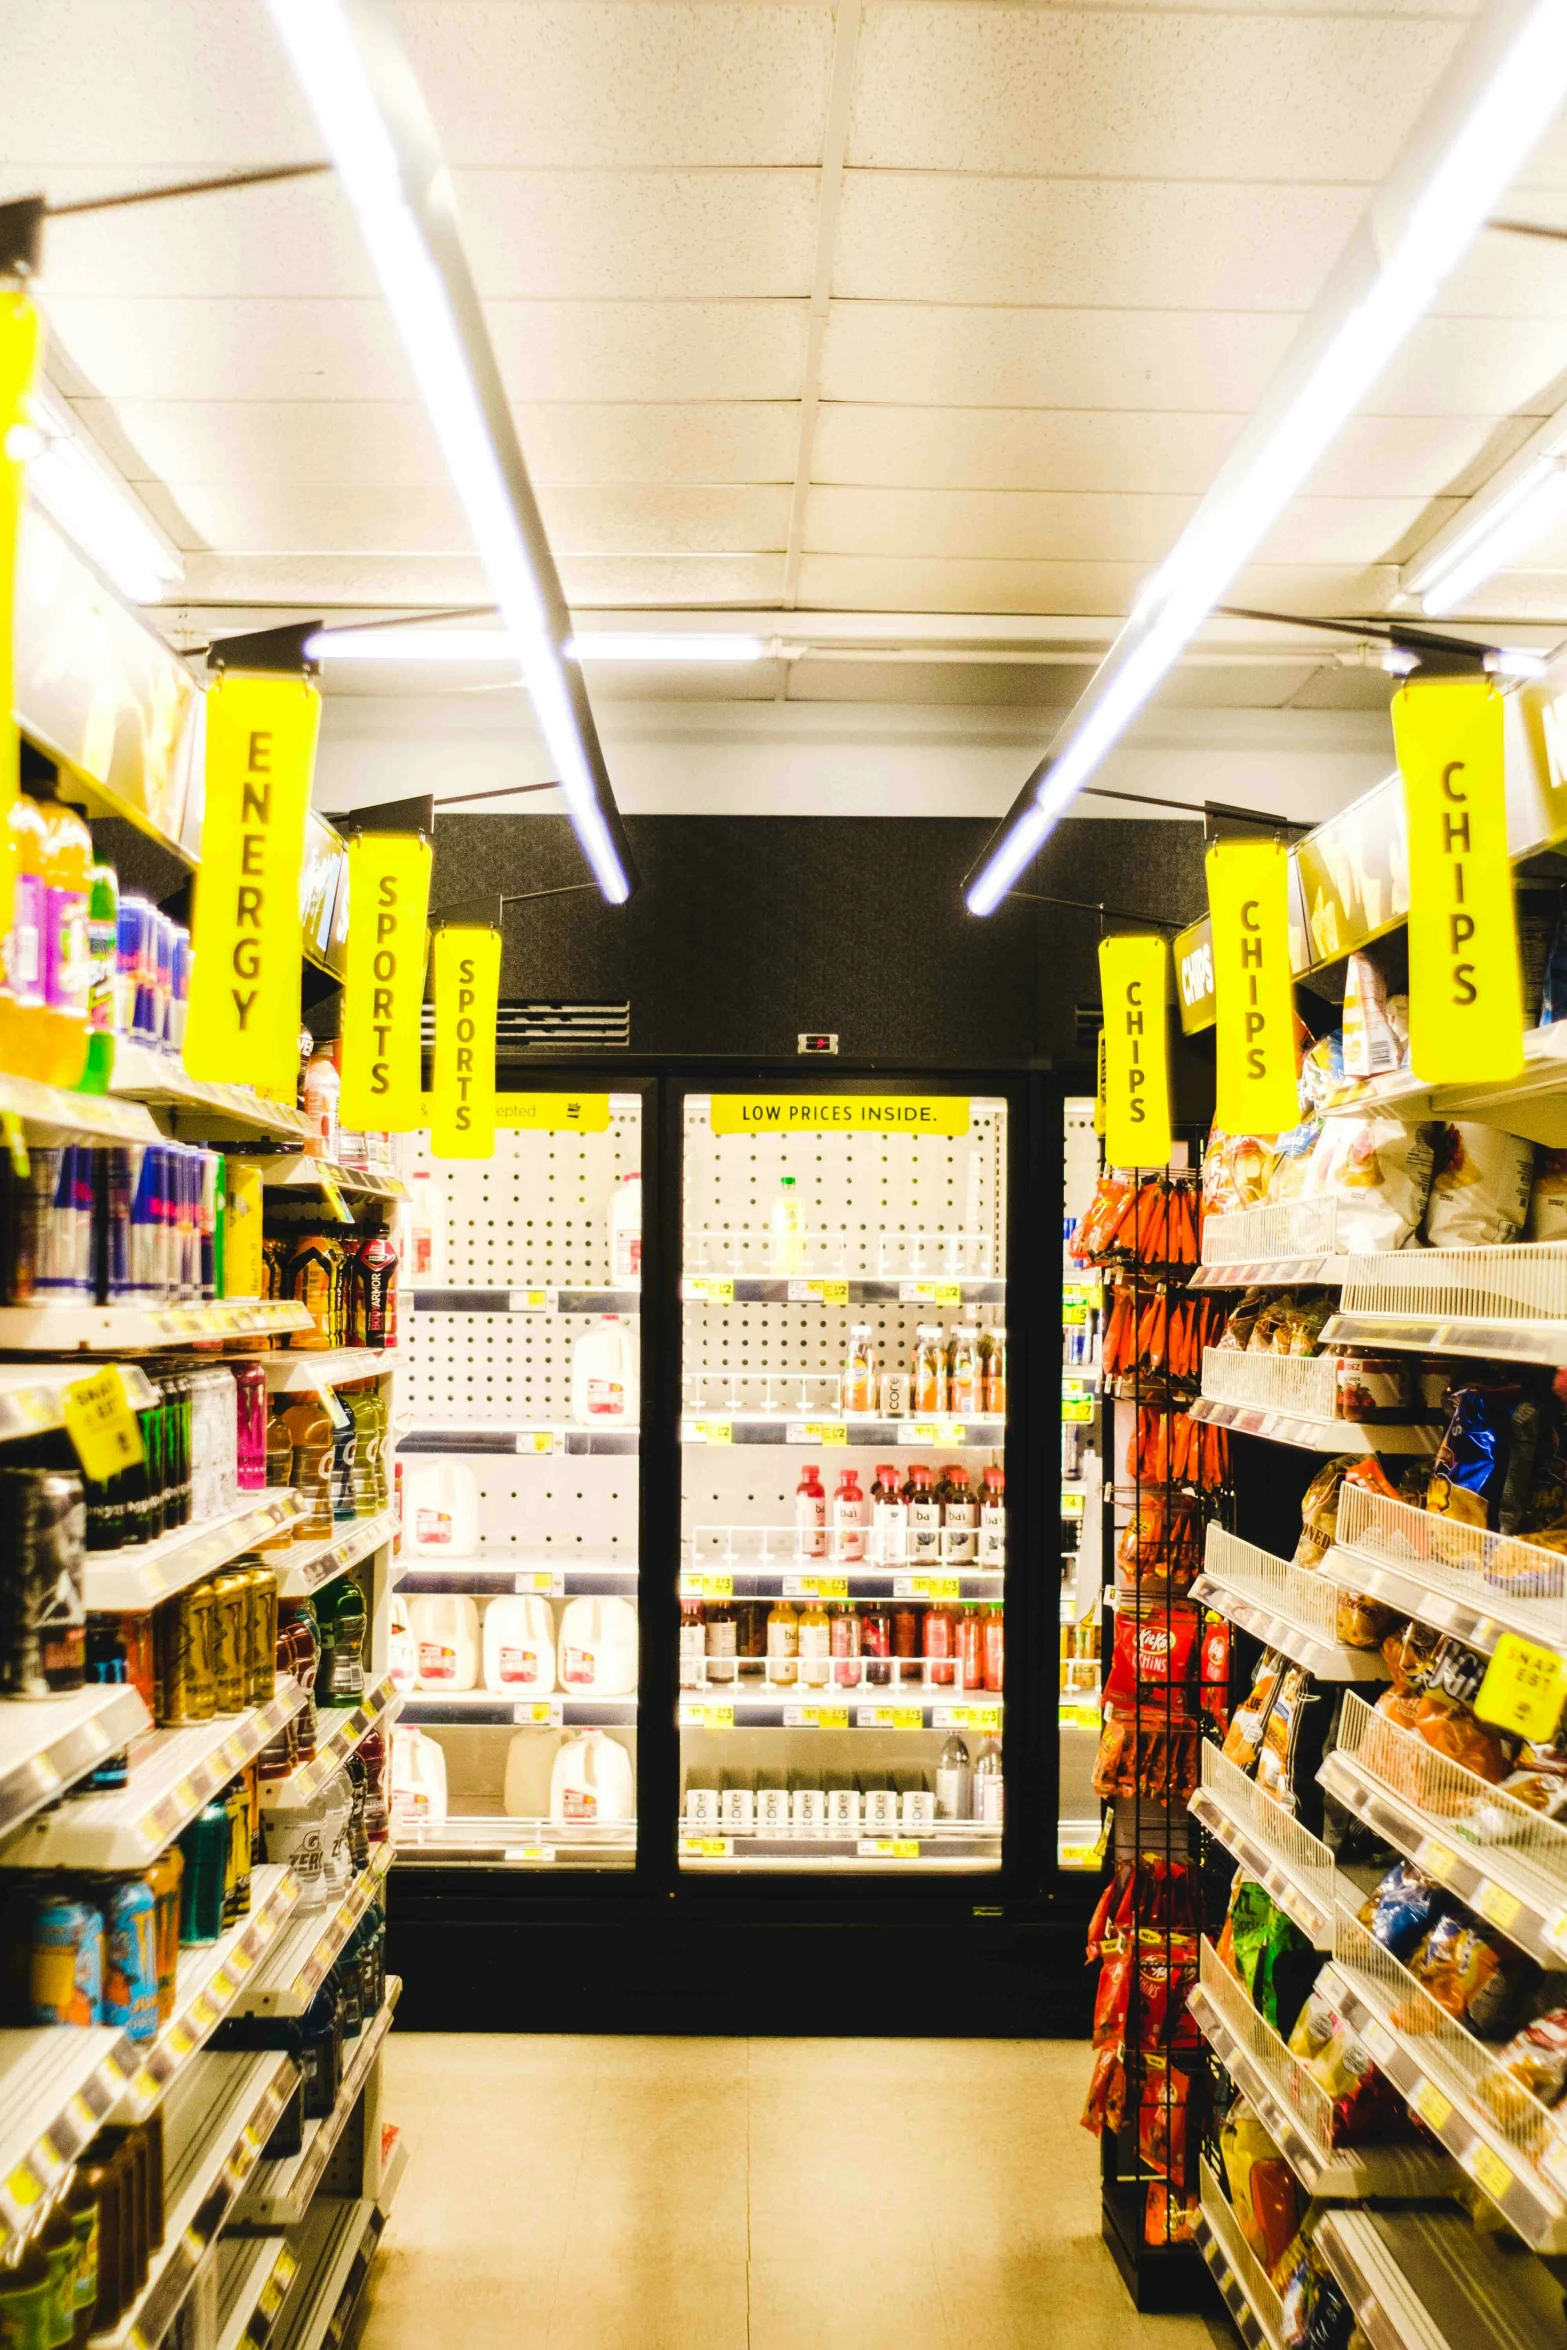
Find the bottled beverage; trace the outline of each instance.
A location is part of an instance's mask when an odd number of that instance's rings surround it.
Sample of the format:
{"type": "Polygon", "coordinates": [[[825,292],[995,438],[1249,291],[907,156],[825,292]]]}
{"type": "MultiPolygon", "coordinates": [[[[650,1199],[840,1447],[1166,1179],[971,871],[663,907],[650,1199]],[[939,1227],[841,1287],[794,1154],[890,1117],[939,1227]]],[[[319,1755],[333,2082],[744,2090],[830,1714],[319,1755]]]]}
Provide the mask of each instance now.
{"type": "Polygon", "coordinates": [[[850,1466],[842,1472],[833,1503],[833,1557],[839,1561],[858,1562],[865,1560],[867,1544],[867,1522],[870,1506],[859,1485],[857,1470],[850,1466]]]}
{"type": "Polygon", "coordinates": [[[969,1750],[962,1737],[954,1732],[945,1741],[938,1757],[936,1777],[936,1811],[938,1818],[963,1821],[972,1817],[972,1774],[969,1750]]]}
{"type": "Polygon", "coordinates": [[[911,1409],[916,1416],[942,1414],[946,1409],[946,1368],[941,1329],[936,1325],[920,1325],[917,1330],[911,1377],[911,1409]]]}
{"type": "Polygon", "coordinates": [[[55,796],[52,783],[33,785],[44,819],[43,860],[44,896],[43,972],[45,1002],[47,1067],[34,1072],[65,1088],[77,1086],[87,1063],[88,1005],[91,972],[87,936],[88,892],[93,860],[91,836],[79,812],[55,796]]]}
{"type": "Polygon", "coordinates": [[[113,1067],[118,965],[118,883],[114,868],[104,863],[93,864],[88,877],[87,948],[89,967],[87,1024],[88,1050],[82,1085],[85,1092],[106,1093],[113,1067]]]}
{"type": "Polygon", "coordinates": [[[610,1246],[611,1281],[615,1286],[634,1287],[640,1286],[642,1246],[642,1179],[639,1171],[624,1175],[617,1184],[612,1199],[609,1236],[610,1246]]]}
{"type": "Polygon", "coordinates": [[[898,1485],[896,1468],[892,1463],[878,1466],[871,1492],[872,1518],[871,1556],[877,1565],[896,1566],[906,1563],[907,1554],[908,1506],[898,1485]]]}
{"type": "Polygon", "coordinates": [[[709,1682],[718,1685],[733,1685],[738,1677],[738,1643],[736,1618],[732,1602],[718,1599],[709,1604],[706,1611],[706,1669],[709,1682]]]}
{"type": "Polygon", "coordinates": [[[935,1493],[941,1507],[941,1556],[944,1564],[972,1564],[977,1555],[978,1505],[970,1485],[966,1467],[961,1464],[950,1464],[943,1468],[935,1493]]]}
{"type": "Polygon", "coordinates": [[[312,1132],[303,1146],[308,1155],[335,1163],[340,1160],[340,1117],[341,1079],[331,1043],[317,1045],[306,1067],[303,1084],[303,1108],[312,1125],[312,1132]]]}
{"type": "Polygon", "coordinates": [[[921,1609],[916,1604],[906,1601],[895,1602],[892,1613],[892,1653],[896,1662],[896,1680],[901,1685],[919,1685],[923,1676],[922,1657],[923,1653],[921,1609]]]}
{"type": "Polygon", "coordinates": [[[1004,1686],[1004,1609],[1001,1603],[991,1603],[983,1609],[983,1642],[982,1646],[984,1687],[987,1691],[1000,1692],[1004,1686]]]}
{"type": "Polygon", "coordinates": [[[974,1761],[971,1796],[973,1817],[983,1825],[999,1829],[1004,1823],[1004,1788],[1002,1750],[996,1738],[987,1738],[974,1761]]]}
{"type": "Polygon", "coordinates": [[[993,1323],[981,1334],[980,1347],[981,1390],[979,1409],[985,1416],[1004,1417],[1007,1409],[1007,1367],[1006,1330],[1003,1324],[993,1323]]]}
{"type": "Polygon", "coordinates": [[[860,1618],[861,1644],[865,1660],[865,1679],[870,1686],[885,1687],[892,1682],[892,1612],[884,1602],[878,1600],[863,1609],[860,1618]]]}
{"type": "Polygon", "coordinates": [[[903,1490],[907,1508],[907,1554],[910,1565],[933,1567],[940,1561],[942,1506],[934,1494],[930,1469],[925,1464],[915,1463],[910,1466],[908,1478],[903,1490]]]}
{"type": "Polygon", "coordinates": [[[967,1692],[984,1688],[983,1626],[977,1605],[967,1604],[958,1613],[956,1627],[957,1686],[967,1692]]]}
{"type": "Polygon", "coordinates": [[[927,1686],[949,1688],[954,1685],[956,1668],[955,1658],[956,1636],[952,1611],[944,1603],[935,1603],[925,1609],[921,1630],[923,1658],[925,1662],[927,1686]]]}
{"type": "Polygon", "coordinates": [[[781,1598],[772,1605],[767,1618],[767,1679],[770,1685],[781,1688],[793,1688],[797,1685],[799,1670],[799,1618],[793,1605],[786,1599],[781,1598]]]}
{"type": "Polygon", "coordinates": [[[826,1526],[826,1498],[818,1467],[812,1463],[802,1467],[795,1499],[796,1557],[804,1561],[825,1558],[827,1549],[826,1526]]]}
{"type": "Polygon", "coordinates": [[[777,1276],[798,1273],[804,1269],[806,1252],[802,1205],[794,1177],[786,1175],[779,1178],[779,1188],[771,1209],[772,1270],[777,1276]]]}
{"type": "Polygon", "coordinates": [[[829,1626],[834,1681],[841,1688],[856,1688],[861,1680],[862,1641],[860,1618],[855,1604],[848,1601],[834,1605],[829,1626]]]}
{"type": "Polygon", "coordinates": [[[993,1568],[1004,1566],[1006,1558],[1005,1472],[999,1467],[989,1466],[982,1471],[978,1497],[978,1527],[977,1560],[982,1567],[993,1568]]]}
{"type": "Polygon", "coordinates": [[[11,925],[5,941],[3,982],[0,986],[0,1061],[11,1072],[46,1077],[50,1058],[44,971],[45,896],[44,858],[45,826],[41,810],[28,795],[19,792],[6,819],[15,885],[11,925]]]}
{"type": "Polygon", "coordinates": [[[679,1684],[682,1688],[693,1689],[703,1687],[705,1680],[705,1613],[703,1604],[700,1600],[681,1599],[679,1634],[679,1684]]]}
{"type": "Polygon", "coordinates": [[[979,1409],[979,1375],[978,1330],[971,1311],[969,1317],[951,1329],[946,1348],[946,1410],[956,1417],[973,1416],[979,1409]]]}
{"type": "Polygon", "coordinates": [[[831,1629],[827,1610],[819,1598],[811,1598],[800,1608],[798,1619],[799,1686],[820,1689],[828,1685],[831,1674],[831,1629]]]}
{"type": "Polygon", "coordinates": [[[851,1326],[848,1354],[841,1384],[841,1408],[847,1414],[872,1414],[876,1408],[877,1386],[877,1356],[871,1325],[857,1322],[851,1326]]]}

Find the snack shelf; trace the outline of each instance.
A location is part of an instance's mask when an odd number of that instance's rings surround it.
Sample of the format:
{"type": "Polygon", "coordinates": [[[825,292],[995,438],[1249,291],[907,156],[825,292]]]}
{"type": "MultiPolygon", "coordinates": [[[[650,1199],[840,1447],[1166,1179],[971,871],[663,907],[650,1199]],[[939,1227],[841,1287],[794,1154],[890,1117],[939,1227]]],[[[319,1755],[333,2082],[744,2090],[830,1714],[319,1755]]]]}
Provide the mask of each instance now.
{"type": "Polygon", "coordinates": [[[1212,1523],[1207,1527],[1203,1573],[1193,1583],[1191,1598],[1212,1608],[1325,1681],[1387,1681],[1389,1672],[1378,1650],[1349,1646],[1336,1637],[1338,1590],[1321,1573],[1297,1569],[1212,1523]]]}
{"type": "Polygon", "coordinates": [[[559,1864],[573,1867],[632,1868],[636,1858],[635,1821],[611,1821],[591,1825],[492,1813],[463,1816],[451,1815],[439,1822],[397,1819],[396,1864],[421,1867],[550,1867],[559,1864]]]}
{"type": "Polygon", "coordinates": [[[832,1304],[895,1303],[948,1307],[969,1303],[1003,1303],[1007,1284],[999,1279],[907,1277],[866,1278],[738,1275],[696,1275],[682,1279],[679,1292],[684,1303],[719,1305],[750,1303],[832,1304]]]}
{"type": "Polygon", "coordinates": [[[1562,2287],[1537,2261],[1511,2255],[1457,2211],[1368,2209],[1325,2213],[1313,2241],[1345,2295],[1372,2350],[1552,2350],[1562,2342],[1562,2287]]]}
{"type": "Polygon", "coordinates": [[[227,2015],[234,2011],[251,1975],[273,1945],[301,1896],[301,1884],[290,1867],[259,1867],[252,1878],[251,1911],[208,1947],[182,1949],[178,1965],[174,2014],[150,2043],[138,2044],[136,2069],[113,2114],[116,2121],[139,2121],[160,2104],[191,2059],[227,2015]]]}
{"type": "Polygon", "coordinates": [[[1005,1568],[980,1569],[970,1563],[944,1571],[912,1571],[905,1566],[876,1568],[858,1564],[838,1570],[751,1569],[743,1565],[732,1571],[683,1570],[679,1579],[682,1599],[753,1598],[888,1600],[892,1599],[1002,1601],[1005,1584],[1005,1568]]]}
{"type": "Polygon", "coordinates": [[[261,2153],[299,2078],[293,2059],[283,2050],[209,2055],[171,2092],[166,2109],[165,2229],[162,2247],[153,2255],[146,2283],[115,2328],[90,2337],[97,2350],[157,2350],[189,2290],[199,2267],[260,2161],[261,2153]]]}
{"type": "Polygon", "coordinates": [[[487,1690],[462,1691],[409,1691],[402,1695],[402,1716],[406,1721],[426,1724],[558,1728],[567,1727],[631,1727],[638,1720],[636,1695],[617,1697],[574,1696],[561,1694],[522,1700],[487,1690]]]}
{"type": "Polygon", "coordinates": [[[1290,2166],[1310,2194],[1327,2201],[1358,2200],[1368,2196],[1440,2193],[1451,2175],[1446,2159],[1413,2146],[1334,2146],[1331,2139],[1333,2100],[1281,2037],[1252,2006],[1239,1982],[1225,1968],[1207,1937],[1201,1939],[1199,1981],[1189,1994],[1188,2009],[1202,2034],[1253,2106],[1290,2166]]]}
{"type": "Polygon", "coordinates": [[[1419,1867],[1547,1968],[1567,1969],[1567,1829],[1445,1756],[1352,1696],[1346,1696],[1340,1715],[1337,1746],[1325,1756],[1317,1778],[1333,1796],[1419,1867]]]}
{"type": "Polygon", "coordinates": [[[0,1114],[19,1118],[29,1139],[45,1143],[74,1140],[93,1142],[155,1143],[163,1139],[147,1108],[138,1103],[73,1092],[21,1076],[0,1072],[0,1114]]]}
{"type": "Polygon", "coordinates": [[[392,1565],[392,1587],[408,1593],[464,1593],[487,1596],[531,1594],[550,1596],[636,1595],[640,1582],[637,1565],[578,1563],[531,1567],[490,1565],[484,1561],[529,1555],[498,1550],[443,1564],[435,1559],[406,1553],[392,1565]]]}
{"type": "Polygon", "coordinates": [[[359,2099],[389,2029],[402,1986],[398,1977],[388,1976],[384,2001],[376,2016],[366,2022],[343,2069],[338,2095],[330,2114],[305,2125],[302,2148],[297,2155],[259,2164],[252,2173],[237,2214],[241,2226],[291,2227],[303,2219],[333,2151],[359,2099]]]}
{"type": "Polygon", "coordinates": [[[329,1971],[371,1903],[382,1896],[394,1849],[389,1841],[371,1847],[368,1865],[357,1875],[346,1893],[334,1904],[296,1912],[240,1992],[232,2011],[240,2015],[304,2015],[329,1971]]]}
{"type": "Polygon", "coordinates": [[[387,1725],[402,1701],[388,1673],[375,1682],[352,1706],[317,1708],[316,1752],[285,1777],[262,1780],[259,1791],[262,1810],[291,1810],[307,1803],[340,1768],[373,1727],[387,1725]]]}
{"type": "Polygon", "coordinates": [[[0,1307],[0,1349],[13,1352],[75,1353],[105,1355],[154,1350],[221,1339],[275,1335],[310,1327],[309,1309],[296,1301],[212,1300],[162,1306],[57,1304],[0,1307]]]}
{"type": "Polygon", "coordinates": [[[304,1693],[292,1679],[281,1678],[271,1700],[246,1712],[188,1726],[152,1730],[131,1746],[128,1784],[117,1790],[70,1797],[28,1825],[0,1851],[0,1867],[126,1871],[144,1869],[276,1736],[304,1703],[304,1693]]]}
{"type": "Polygon", "coordinates": [[[753,1693],[740,1689],[711,1699],[682,1694],[678,1703],[678,1721],[681,1728],[723,1730],[742,1728],[908,1730],[931,1728],[1000,1733],[1004,1711],[1001,1696],[947,1696],[937,1699],[929,1692],[898,1690],[883,1694],[854,1691],[813,1693],[804,1698],[776,1690],[753,1693]]]}
{"type": "Polygon", "coordinates": [[[677,1853],[682,1870],[740,1873],[753,1866],[774,1874],[794,1868],[806,1874],[839,1867],[860,1874],[894,1874],[904,1869],[917,1869],[919,1874],[994,1872],[1001,1864],[1001,1832],[970,1821],[900,1834],[803,1835],[782,1837],[720,1832],[709,1834],[681,1831],[677,1853]]]}
{"type": "Polygon", "coordinates": [[[638,1288],[536,1286],[506,1289],[468,1288],[414,1289],[407,1293],[412,1310],[417,1313],[608,1315],[631,1317],[641,1312],[642,1298],[638,1288]]]}
{"type": "Polygon", "coordinates": [[[1387,1112],[1407,1125],[1452,1118],[1494,1126],[1552,1148],[1567,1145],[1567,1092],[1562,1085],[1567,1056],[1567,1022],[1527,1031],[1523,1040],[1524,1069],[1516,1078],[1478,1086],[1430,1086],[1408,1068],[1367,1084],[1354,1095],[1325,1109],[1328,1117],[1363,1117],[1373,1111],[1387,1112]]]}
{"type": "Polygon", "coordinates": [[[683,1414],[680,1424],[680,1442],[687,1445],[772,1445],[823,1451],[876,1446],[903,1450],[913,1446],[943,1450],[992,1449],[1005,1443],[1005,1416],[914,1419],[850,1419],[834,1414],[754,1413],[683,1414]]]}
{"type": "Polygon", "coordinates": [[[14,1831],[102,1761],[150,1727],[150,1718],[140,1694],[126,1685],[89,1685],[75,1692],[39,1702],[15,1701],[0,1703],[0,1835],[14,1831]]]}
{"type": "Polygon", "coordinates": [[[1339,1880],[1331,1850],[1261,1790],[1211,1742],[1204,1742],[1201,1749],[1202,1782],[1189,1799],[1189,1810],[1320,1950],[1331,1950],[1339,1880]]]}
{"type": "Polygon", "coordinates": [[[1567,1650],[1567,1553],[1521,1537],[1505,1537],[1346,1482],[1340,1492],[1336,1543],[1322,1571],[1489,1654],[1503,1633],[1511,1631],[1547,1647],[1567,1650]]]}
{"type": "Polygon", "coordinates": [[[396,1451],[406,1454],[501,1455],[562,1454],[574,1456],[636,1456],[640,1448],[640,1431],[635,1427],[596,1429],[559,1423],[539,1423],[518,1427],[479,1425],[447,1426],[411,1426],[396,1433],[396,1451]]]}
{"type": "Polygon", "coordinates": [[[1187,1407],[1190,1418],[1321,1454],[1362,1453],[1432,1454],[1438,1441],[1435,1431],[1421,1426],[1356,1423],[1339,1419],[1318,1420],[1203,1395],[1196,1396],[1187,1407]]]}
{"type": "Polygon", "coordinates": [[[116,2027],[0,2030],[0,2251],[37,2226],[48,2202],[65,2183],[77,2157],[108,2116],[135,2062],[134,2043],[116,2027]]]}
{"type": "Polygon", "coordinates": [[[374,2201],[328,2197],[313,2206],[290,2238],[298,2263],[296,2282],[290,2292],[273,2340],[276,2350],[336,2350],[346,2337],[384,2225],[382,2210],[374,2201]]]}
{"type": "Polygon", "coordinates": [[[264,2350],[282,2306],[299,2272],[299,2259],[285,2235],[225,2236],[219,2248],[218,2315],[213,2350],[264,2350]]]}
{"type": "Polygon", "coordinates": [[[1218,2176],[1205,2157],[1199,2164],[1199,2213],[1195,2228],[1196,2240],[1247,2350],[1286,2350],[1280,2300],[1258,2258],[1247,2243],[1218,2176]]]}
{"type": "Polygon", "coordinates": [[[401,1201],[409,1197],[405,1183],[389,1173],[362,1169],[350,1169],[316,1156],[304,1153],[272,1156],[260,1161],[263,1185],[267,1188],[319,1189],[329,1182],[344,1194],[401,1201]]]}
{"type": "Polygon", "coordinates": [[[276,1488],[243,1495],[231,1508],[211,1518],[174,1529],[153,1542],[106,1553],[87,1552],[84,1574],[84,1602],[90,1612],[122,1613],[143,1612],[238,1555],[261,1547],[292,1524],[301,1506],[293,1489],[276,1488]]]}
{"type": "Polygon", "coordinates": [[[330,1536],[311,1543],[280,1547],[266,1557],[266,1564],[277,1575],[279,1597],[305,1597],[368,1557],[392,1539],[398,1528],[398,1511],[390,1508],[344,1524],[330,1536]]]}
{"type": "MultiPolygon", "coordinates": [[[[39,1363],[32,1365],[0,1364],[0,1443],[57,1430],[63,1426],[63,1391],[85,1375],[79,1363],[39,1363]]],[[[157,1394],[139,1366],[125,1363],[122,1367],[128,1401],[134,1410],[150,1409],[157,1403],[157,1394]]]]}
{"type": "Polygon", "coordinates": [[[1481,2043],[1431,1998],[1422,1985],[1345,1910],[1337,1916],[1332,1974],[1341,1990],[1340,2008],[1373,2061],[1434,2136],[1531,2248],[1548,2254],[1567,2250],[1567,2131],[1561,2120],[1500,2069],[1500,2046],[1481,2043]]]}
{"type": "Polygon", "coordinates": [[[113,1096],[169,1108],[177,1112],[176,1124],[201,1139],[228,1140],[251,1133],[301,1142],[316,1131],[308,1114],[290,1104],[266,1099],[248,1086],[199,1080],[190,1076],[179,1061],[124,1035],[115,1037],[110,1092],[113,1096]]]}
{"type": "Polygon", "coordinates": [[[393,1372],[399,1363],[396,1349],[374,1349],[286,1350],[262,1355],[268,1393],[310,1392],[325,1384],[348,1383],[393,1372]]]}

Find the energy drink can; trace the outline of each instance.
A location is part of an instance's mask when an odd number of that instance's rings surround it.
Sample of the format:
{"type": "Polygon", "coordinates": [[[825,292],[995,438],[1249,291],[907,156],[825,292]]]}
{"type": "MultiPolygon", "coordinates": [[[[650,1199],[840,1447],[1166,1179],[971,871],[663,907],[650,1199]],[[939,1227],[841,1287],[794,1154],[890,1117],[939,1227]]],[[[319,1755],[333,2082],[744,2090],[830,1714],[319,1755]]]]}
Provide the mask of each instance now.
{"type": "Polygon", "coordinates": [[[113,1884],[106,1895],[104,1916],[105,1964],[103,1995],[103,2021],[124,2030],[133,2040],[146,2042],[156,2036],[159,2022],[159,1972],[157,1942],[157,1901],[151,1888],[142,1877],[130,1877],[113,1884]]]}
{"type": "Polygon", "coordinates": [[[47,1895],[41,1899],[32,1919],[31,2004],[34,2024],[89,2026],[103,2022],[104,1921],[102,1913],[89,1902],[47,1895]]]}
{"type": "Polygon", "coordinates": [[[0,1696],[37,1699],[82,1687],[85,1675],[85,1616],[83,1601],[86,1514],[82,1482],[75,1473],[49,1469],[0,1467],[0,1522],[10,1534],[8,1572],[0,1583],[0,1696]]]}
{"type": "Polygon", "coordinates": [[[217,1577],[212,1584],[215,1625],[215,1711],[220,1714],[240,1713],[246,1707],[250,1657],[250,1594],[245,1577],[235,1572],[217,1577]]]}

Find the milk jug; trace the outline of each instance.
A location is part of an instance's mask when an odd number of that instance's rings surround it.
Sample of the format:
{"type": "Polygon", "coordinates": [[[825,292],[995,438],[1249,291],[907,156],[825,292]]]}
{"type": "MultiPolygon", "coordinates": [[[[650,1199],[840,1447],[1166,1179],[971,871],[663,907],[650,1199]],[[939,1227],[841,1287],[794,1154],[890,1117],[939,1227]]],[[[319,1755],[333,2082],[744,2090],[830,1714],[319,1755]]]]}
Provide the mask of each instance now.
{"type": "Polygon", "coordinates": [[[483,1627],[483,1668],[486,1689],[526,1696],[548,1696],[555,1688],[556,1658],[553,1612],[547,1598],[530,1596],[512,1596],[493,1599],[486,1610],[483,1627]]]}
{"type": "Polygon", "coordinates": [[[559,1673],[562,1689],[611,1696],[633,1692],[638,1682],[638,1628],[635,1607],[624,1599],[583,1597],[570,1600],[563,1611],[559,1636],[559,1673]]]}
{"type": "Polygon", "coordinates": [[[431,1594],[414,1596],[410,1605],[410,1626],[418,1654],[418,1688],[425,1692],[458,1692],[471,1690],[477,1682],[479,1666],[479,1623],[476,1602],[467,1594],[431,1594]]]}
{"type": "Polygon", "coordinates": [[[398,1726],[393,1729],[391,1747],[391,1814],[394,1836],[421,1829],[444,1829],[447,1817],[446,1756],[438,1741],[418,1730],[398,1726]]]}
{"type": "Polygon", "coordinates": [[[603,1316],[578,1338],[574,1352],[572,1375],[572,1405],[575,1421],[592,1426],[635,1425],[639,1419],[639,1381],[636,1346],[629,1325],[619,1316],[603,1316]]]}
{"type": "Polygon", "coordinates": [[[551,1777],[550,1820],[558,1828],[631,1820],[634,1816],[634,1786],[630,1758],[625,1748],[598,1730],[589,1730],[564,1739],[556,1756],[551,1777]]]}
{"type": "Polygon", "coordinates": [[[403,1521],[404,1551],[415,1557],[468,1558],[479,1548],[478,1493],[476,1474],[466,1463],[441,1455],[412,1456],[403,1460],[403,1521]]]}

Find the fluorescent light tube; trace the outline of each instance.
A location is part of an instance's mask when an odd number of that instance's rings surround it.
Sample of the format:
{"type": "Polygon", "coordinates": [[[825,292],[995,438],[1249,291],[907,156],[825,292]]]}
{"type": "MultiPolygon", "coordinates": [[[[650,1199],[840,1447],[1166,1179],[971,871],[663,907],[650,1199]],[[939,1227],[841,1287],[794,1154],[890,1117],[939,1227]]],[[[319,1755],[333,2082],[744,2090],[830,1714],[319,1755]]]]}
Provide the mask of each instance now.
{"type": "Polygon", "coordinates": [[[32,424],[15,429],[20,448],[11,452],[25,457],[27,490],[80,551],[129,602],[155,604],[183,580],[183,562],[177,550],[164,538],[128,487],[78,430],[68,410],[39,387],[28,395],[32,424]]]}
{"type": "MultiPolygon", "coordinates": [[[[436,627],[387,625],[320,631],[307,640],[306,653],[316,660],[404,663],[507,662],[516,658],[513,637],[503,629],[453,630],[436,627]]],[[[592,632],[569,638],[564,648],[566,657],[581,663],[599,661],[662,663],[747,663],[762,659],[768,650],[765,639],[753,636],[667,632],[592,632]]]]}
{"type": "Polygon", "coordinates": [[[268,0],[269,10],[351,204],[478,551],[566,800],[577,838],[602,893],[613,904],[630,896],[634,870],[581,679],[566,655],[569,621],[481,310],[458,235],[451,185],[427,107],[407,59],[389,0],[268,0]]]}
{"type": "Polygon", "coordinates": [[[1144,704],[1394,355],[1557,113],[1567,84],[1567,0],[1493,0],[1461,46],[1382,189],[1377,193],[1244,432],[1176,544],[1152,579],[966,884],[966,903],[976,916],[994,912],[1072,800],[1144,704]]]}

